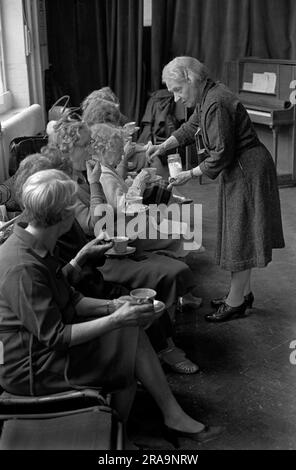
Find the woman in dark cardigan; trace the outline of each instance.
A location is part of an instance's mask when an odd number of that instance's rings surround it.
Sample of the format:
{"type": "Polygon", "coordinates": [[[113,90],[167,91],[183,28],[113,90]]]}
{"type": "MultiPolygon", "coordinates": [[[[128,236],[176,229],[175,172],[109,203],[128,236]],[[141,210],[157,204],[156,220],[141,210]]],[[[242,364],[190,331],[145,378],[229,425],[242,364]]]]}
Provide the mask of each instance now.
{"type": "Polygon", "coordinates": [[[235,316],[243,314],[247,308],[252,307],[254,298],[250,287],[251,269],[257,267],[264,268],[272,259],[272,249],[284,247],[279,195],[275,167],[271,155],[258,138],[246,110],[235,95],[224,85],[211,79],[206,67],[196,59],[191,57],[177,57],[164,67],[162,77],[169,91],[174,93],[175,101],[181,99],[186,108],[196,107],[192,117],[159,146],[152,145],[148,151],[149,159],[163,154],[173,148],[194,143],[196,131],[200,130],[207,157],[200,165],[188,171],[181,172],[171,184],[181,185],[194,178],[204,174],[214,180],[219,174],[218,219],[216,261],[220,267],[231,272],[231,285],[228,295],[220,299],[214,299],[211,304],[218,310],[206,315],[206,320],[215,322],[223,321],[235,316]]]}

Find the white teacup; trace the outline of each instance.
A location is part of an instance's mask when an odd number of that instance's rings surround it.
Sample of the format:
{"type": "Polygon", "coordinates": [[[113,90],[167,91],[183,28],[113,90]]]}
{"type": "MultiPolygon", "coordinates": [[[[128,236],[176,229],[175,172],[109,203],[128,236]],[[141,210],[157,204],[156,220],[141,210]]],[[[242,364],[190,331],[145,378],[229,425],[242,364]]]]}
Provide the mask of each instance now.
{"type": "Polygon", "coordinates": [[[137,289],[133,289],[130,293],[130,295],[135,302],[139,304],[145,303],[149,303],[153,304],[155,298],[157,293],[155,290],[148,288],[139,288],[137,289]]]}
{"type": "Polygon", "coordinates": [[[114,244],[114,248],[115,252],[120,253],[126,253],[129,239],[128,237],[115,237],[113,240],[114,244]]]}

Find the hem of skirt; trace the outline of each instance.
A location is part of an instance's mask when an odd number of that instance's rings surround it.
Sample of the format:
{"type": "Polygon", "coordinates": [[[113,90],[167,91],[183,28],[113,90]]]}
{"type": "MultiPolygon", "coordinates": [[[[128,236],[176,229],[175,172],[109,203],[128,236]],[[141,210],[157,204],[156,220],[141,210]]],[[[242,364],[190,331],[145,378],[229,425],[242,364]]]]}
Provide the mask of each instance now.
{"type": "Polygon", "coordinates": [[[242,262],[224,262],[218,259],[216,261],[217,263],[221,268],[222,269],[233,272],[239,272],[254,268],[264,268],[272,261],[272,257],[262,260],[254,259],[246,260],[242,262]]]}

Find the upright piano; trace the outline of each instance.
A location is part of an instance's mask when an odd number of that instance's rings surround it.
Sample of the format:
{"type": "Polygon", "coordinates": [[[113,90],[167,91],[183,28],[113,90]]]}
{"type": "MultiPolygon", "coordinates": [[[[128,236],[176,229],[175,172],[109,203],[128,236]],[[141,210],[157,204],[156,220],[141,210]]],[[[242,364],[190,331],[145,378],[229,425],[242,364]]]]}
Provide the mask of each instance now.
{"type": "Polygon", "coordinates": [[[296,185],[296,107],[295,103],[296,73],[296,61],[263,59],[249,57],[226,63],[224,81],[231,90],[236,93],[246,108],[253,123],[260,139],[267,147],[273,156],[277,172],[279,185],[296,185]]]}

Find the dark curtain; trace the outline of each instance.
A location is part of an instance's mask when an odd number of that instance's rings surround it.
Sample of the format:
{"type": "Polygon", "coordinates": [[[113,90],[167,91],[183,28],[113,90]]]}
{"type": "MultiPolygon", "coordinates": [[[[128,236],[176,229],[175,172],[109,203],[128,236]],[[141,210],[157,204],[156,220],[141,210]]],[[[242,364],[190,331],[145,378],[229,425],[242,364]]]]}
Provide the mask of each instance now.
{"type": "Polygon", "coordinates": [[[161,72],[164,65],[174,57],[180,55],[188,55],[193,56],[205,63],[210,70],[213,77],[223,80],[225,62],[248,56],[255,56],[263,58],[286,59],[296,60],[296,0],[153,0],[151,68],[152,91],[161,87],[161,72]]]}
{"type": "Polygon", "coordinates": [[[49,77],[55,87],[70,95],[72,106],[78,106],[86,95],[93,90],[107,85],[111,87],[120,99],[121,111],[132,120],[138,120],[143,92],[142,87],[142,72],[143,5],[141,0],[47,0],[46,4],[50,69],[49,77]]]}
{"type": "Polygon", "coordinates": [[[252,55],[264,58],[269,58],[295,60],[296,58],[296,0],[251,0],[251,33],[252,55]]]}
{"type": "Polygon", "coordinates": [[[152,21],[152,89],[160,88],[162,67],[175,56],[182,55],[189,55],[197,58],[208,66],[213,76],[220,78],[223,73],[224,62],[234,58],[249,55],[249,16],[250,0],[153,0],[152,21]]]}

